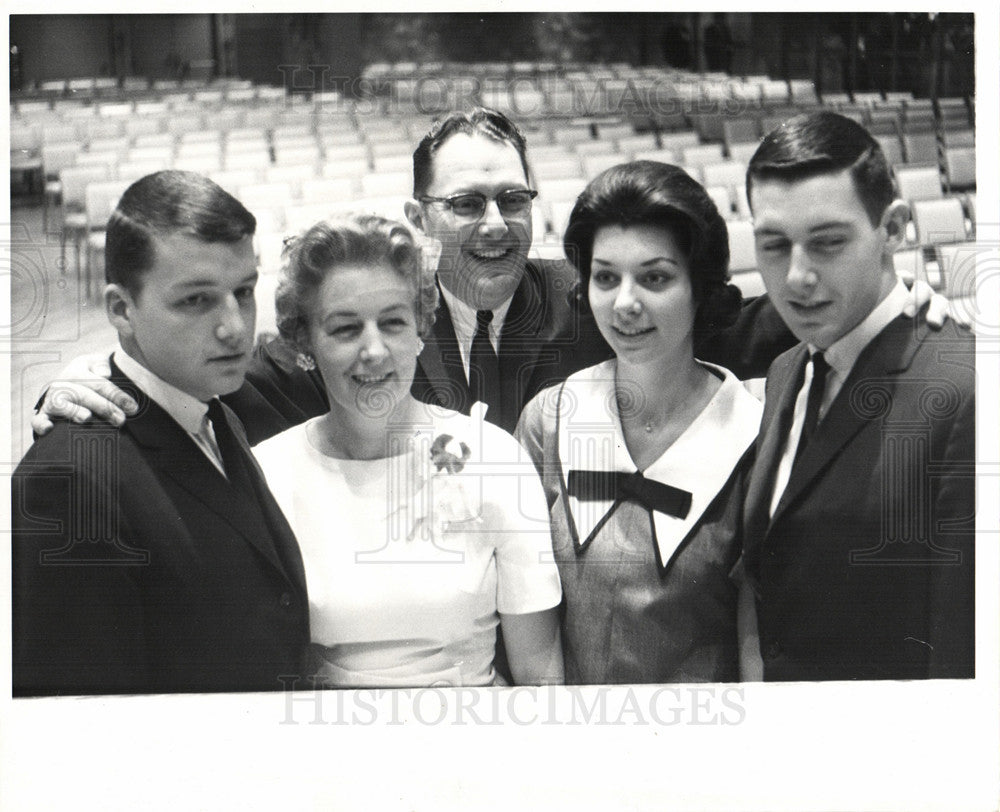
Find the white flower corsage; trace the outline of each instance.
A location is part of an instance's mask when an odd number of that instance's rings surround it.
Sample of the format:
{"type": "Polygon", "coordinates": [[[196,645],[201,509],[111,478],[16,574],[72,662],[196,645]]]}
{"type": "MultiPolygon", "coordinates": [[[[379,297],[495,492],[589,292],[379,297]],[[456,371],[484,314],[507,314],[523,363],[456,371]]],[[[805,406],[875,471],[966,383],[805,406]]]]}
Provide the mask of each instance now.
{"type": "Polygon", "coordinates": [[[425,462],[429,475],[424,478],[418,500],[423,507],[410,535],[410,539],[429,529],[434,531],[432,535],[436,537],[452,523],[480,521],[479,509],[465,488],[470,477],[460,475],[471,456],[471,451],[467,444],[447,434],[439,434],[431,444],[425,462]]]}

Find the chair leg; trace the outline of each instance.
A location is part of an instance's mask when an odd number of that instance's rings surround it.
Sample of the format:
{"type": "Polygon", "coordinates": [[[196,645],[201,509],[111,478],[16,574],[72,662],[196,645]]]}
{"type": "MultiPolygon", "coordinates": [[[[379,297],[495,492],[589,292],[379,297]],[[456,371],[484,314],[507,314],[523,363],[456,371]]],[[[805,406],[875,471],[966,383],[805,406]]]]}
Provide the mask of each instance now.
{"type": "Polygon", "coordinates": [[[89,240],[85,242],[84,249],[84,271],[85,289],[83,301],[89,304],[91,295],[91,289],[90,250],[89,240]]]}

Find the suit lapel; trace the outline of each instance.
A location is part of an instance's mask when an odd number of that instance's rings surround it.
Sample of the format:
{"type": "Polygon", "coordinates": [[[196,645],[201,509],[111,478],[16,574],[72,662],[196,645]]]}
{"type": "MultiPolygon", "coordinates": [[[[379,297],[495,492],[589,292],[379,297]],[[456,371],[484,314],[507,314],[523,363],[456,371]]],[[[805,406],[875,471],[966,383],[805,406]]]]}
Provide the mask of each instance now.
{"type": "Polygon", "coordinates": [[[515,293],[506,315],[500,338],[498,358],[500,367],[503,418],[497,422],[509,431],[513,431],[522,407],[523,394],[528,391],[528,384],[544,342],[539,334],[545,319],[545,308],[541,285],[540,272],[535,264],[529,263],[526,267],[524,275],[515,293]]]}
{"type": "Polygon", "coordinates": [[[800,458],[793,467],[789,481],[772,518],[773,523],[800,496],[805,488],[826,468],[840,452],[864,427],[872,422],[870,416],[851,399],[862,395],[862,403],[872,397],[892,403],[898,381],[897,375],[908,368],[919,345],[919,338],[915,335],[912,318],[898,317],[864,349],[800,458]]]}
{"type": "Polygon", "coordinates": [[[236,492],[187,433],[170,415],[143,392],[112,363],[112,381],[135,398],[141,407],[137,415],[127,419],[122,430],[130,435],[138,445],[145,449],[152,465],[158,473],[168,477],[207,509],[219,515],[280,571],[286,572],[268,533],[262,533],[259,524],[255,519],[256,511],[247,510],[246,500],[255,498],[258,494],[241,494],[236,492]]]}
{"type": "Polygon", "coordinates": [[[437,403],[451,409],[468,414],[471,404],[468,382],[462,365],[461,356],[450,314],[442,296],[436,312],[432,334],[426,339],[424,348],[418,357],[418,365],[423,374],[428,392],[414,394],[421,400],[437,403]]]}
{"type": "MultiPolygon", "coordinates": [[[[267,485],[265,476],[251,450],[241,423],[233,412],[223,403],[224,410],[244,455],[243,461],[247,468],[247,472],[257,504],[271,532],[271,537],[285,573],[302,594],[306,594],[306,581],[301,553],[295,535],[267,485]]],[[[254,543],[256,536],[252,536],[247,539],[254,543]]],[[[262,546],[262,552],[266,552],[262,546]]]]}
{"type": "MultiPolygon", "coordinates": [[[[783,452],[786,438],[791,425],[795,401],[801,384],[796,373],[802,369],[808,348],[803,344],[782,356],[776,361],[770,372],[771,382],[766,400],[758,441],[757,456],[746,498],[748,530],[756,529],[761,531],[768,526],[770,505],[776,471],[783,452]]],[[[747,540],[755,537],[751,532],[747,540]]]]}

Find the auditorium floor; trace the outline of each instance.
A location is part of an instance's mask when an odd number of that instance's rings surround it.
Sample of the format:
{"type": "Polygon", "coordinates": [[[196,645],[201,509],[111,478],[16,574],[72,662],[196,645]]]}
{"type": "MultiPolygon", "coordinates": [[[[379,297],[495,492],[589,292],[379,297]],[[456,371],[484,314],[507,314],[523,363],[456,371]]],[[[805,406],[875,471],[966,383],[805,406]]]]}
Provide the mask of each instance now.
{"type": "Polygon", "coordinates": [[[65,274],[61,269],[59,232],[44,233],[42,207],[15,199],[11,201],[10,316],[11,389],[10,393],[11,461],[16,465],[31,441],[29,421],[33,405],[42,387],[60,371],[70,359],[79,354],[109,349],[115,344],[115,337],[98,299],[88,300],[81,292],[76,273],[72,245],[68,246],[65,274]]]}

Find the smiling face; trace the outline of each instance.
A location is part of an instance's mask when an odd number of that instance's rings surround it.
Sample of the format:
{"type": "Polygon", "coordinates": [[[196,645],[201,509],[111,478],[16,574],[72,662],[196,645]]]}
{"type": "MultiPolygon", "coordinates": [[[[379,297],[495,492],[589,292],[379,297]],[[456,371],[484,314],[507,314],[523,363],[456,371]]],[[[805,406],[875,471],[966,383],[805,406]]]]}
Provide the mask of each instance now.
{"type": "Polygon", "coordinates": [[[515,215],[502,216],[493,197],[503,191],[528,188],[524,170],[517,150],[513,145],[486,136],[457,133],[442,144],[433,156],[431,182],[426,191],[427,196],[444,198],[467,192],[477,192],[489,198],[484,214],[479,218],[459,216],[441,202],[409,203],[406,211],[412,224],[442,245],[437,271],[438,280],[447,290],[475,309],[493,309],[512,296],[521,280],[532,238],[531,207],[515,215]]]}
{"type": "Polygon", "coordinates": [[[154,262],[141,276],[141,289],[134,296],[120,284],[109,285],[105,295],[108,317],[119,333],[123,348],[136,360],[160,378],[201,401],[239,389],[249,365],[255,332],[256,302],[253,294],[257,279],[256,261],[250,237],[234,243],[207,243],[195,237],[178,233],[153,239],[154,262]]]}
{"type": "Polygon", "coordinates": [[[386,416],[405,400],[412,384],[419,347],[414,292],[405,279],[389,265],[367,266],[349,265],[332,269],[319,287],[308,315],[308,334],[311,351],[325,383],[332,406],[373,416],[386,416]]]}
{"type": "Polygon", "coordinates": [[[620,360],[636,364],[676,357],[679,352],[686,358],[693,357],[693,326],[696,309],[686,254],[670,230],[651,225],[620,226],[610,225],[599,228],[595,233],[588,294],[590,305],[601,333],[620,360]]]}
{"type": "Polygon", "coordinates": [[[792,332],[800,339],[824,350],[866,318],[896,283],[890,256],[901,232],[900,209],[890,205],[878,226],[873,226],[855,188],[849,169],[793,182],[774,180],[755,181],[751,191],[757,262],[770,299],[792,332]]]}

